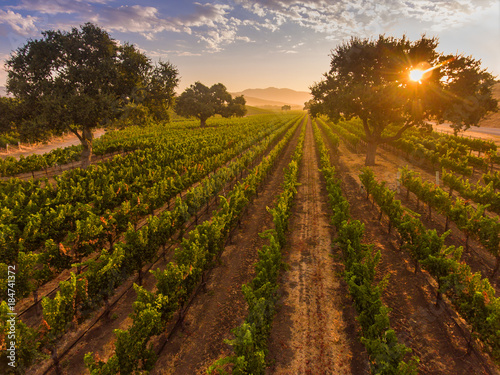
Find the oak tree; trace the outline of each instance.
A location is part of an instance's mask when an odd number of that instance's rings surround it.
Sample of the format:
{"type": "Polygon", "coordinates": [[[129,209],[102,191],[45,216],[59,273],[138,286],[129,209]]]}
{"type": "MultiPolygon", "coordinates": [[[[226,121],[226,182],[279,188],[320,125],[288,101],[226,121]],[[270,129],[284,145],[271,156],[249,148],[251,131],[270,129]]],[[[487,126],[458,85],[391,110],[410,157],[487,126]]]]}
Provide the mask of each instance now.
{"type": "Polygon", "coordinates": [[[218,83],[208,87],[199,82],[196,82],[189,87],[177,98],[175,106],[175,111],[178,115],[186,117],[195,117],[199,119],[202,127],[206,126],[206,120],[212,116],[218,114],[224,117],[229,117],[234,116],[241,117],[245,115],[246,111],[245,104],[246,102],[243,96],[238,96],[233,99],[231,95],[223,84],[218,83]]]}
{"type": "Polygon", "coordinates": [[[324,74],[324,79],[311,87],[313,98],[309,110],[314,117],[323,113],[336,122],[342,119],[348,120],[357,117],[362,121],[367,143],[366,165],[374,165],[378,145],[398,139],[408,129],[415,126],[423,127],[428,125],[427,121],[450,122],[455,129],[466,129],[472,126],[477,126],[480,119],[498,108],[496,100],[492,98],[492,86],[495,82],[492,75],[480,67],[480,62],[470,57],[445,55],[436,51],[438,39],[423,37],[413,42],[404,36],[400,39],[380,35],[376,40],[353,38],[335,48],[331,54],[330,71],[324,74]],[[391,131],[387,132],[389,125],[391,131]]]}
{"type": "Polygon", "coordinates": [[[154,104],[153,107],[158,107],[157,100],[169,106],[172,102],[173,91],[178,82],[176,69],[170,64],[152,65],[150,60],[134,46],[127,44],[121,45],[105,31],[92,23],[87,23],[79,28],[72,28],[70,32],[51,30],[42,32],[42,39],[30,40],[15,51],[7,61],[6,65],[8,73],[7,88],[20,102],[22,120],[17,126],[20,133],[26,138],[46,139],[52,135],[58,135],[64,132],[73,132],[83,145],[82,158],[83,167],[90,162],[92,151],[93,130],[107,125],[124,114],[124,110],[141,102],[154,104]]]}

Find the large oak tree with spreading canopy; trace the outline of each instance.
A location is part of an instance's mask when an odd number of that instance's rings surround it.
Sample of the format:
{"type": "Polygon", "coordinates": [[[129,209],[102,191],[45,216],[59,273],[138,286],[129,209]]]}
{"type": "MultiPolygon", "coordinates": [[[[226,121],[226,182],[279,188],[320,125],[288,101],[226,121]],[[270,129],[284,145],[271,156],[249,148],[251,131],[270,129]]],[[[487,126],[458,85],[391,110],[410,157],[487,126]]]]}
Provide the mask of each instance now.
{"type": "Polygon", "coordinates": [[[92,153],[93,130],[129,113],[140,105],[149,109],[154,119],[167,118],[165,109],[173,104],[174,90],[178,83],[178,71],[172,64],[163,62],[153,65],[149,58],[132,45],[128,44],[119,45],[106,31],[91,23],[87,23],[79,28],[74,28],[69,31],[51,30],[42,32],[43,38],[29,41],[12,53],[6,64],[8,73],[7,88],[18,100],[20,111],[17,129],[25,139],[39,140],[70,131],[78,137],[83,147],[82,156],[82,166],[89,165],[92,153]]]}
{"type": "Polygon", "coordinates": [[[380,35],[377,40],[353,38],[331,51],[330,71],[324,74],[324,79],[310,87],[314,99],[309,104],[309,110],[313,116],[324,114],[335,122],[343,119],[348,120],[357,116],[362,121],[368,146],[365,165],[374,165],[377,145],[399,139],[406,129],[416,126],[428,126],[427,121],[450,122],[455,130],[465,130],[472,126],[478,126],[478,122],[489,113],[498,109],[498,102],[492,98],[492,87],[495,82],[494,77],[480,66],[481,62],[470,57],[446,55],[435,51],[439,40],[423,36],[418,40],[412,42],[404,36],[400,39],[380,35]],[[413,69],[428,70],[420,79],[411,78],[410,73],[413,69]],[[384,132],[390,125],[391,133],[384,132]]]}
{"type": "Polygon", "coordinates": [[[175,111],[179,116],[190,117],[197,117],[200,121],[200,126],[204,128],[207,119],[216,114],[226,117],[236,116],[241,117],[245,115],[247,110],[245,106],[246,101],[242,95],[233,98],[222,83],[218,83],[208,87],[199,82],[195,82],[182,93],[176,100],[175,111]]]}

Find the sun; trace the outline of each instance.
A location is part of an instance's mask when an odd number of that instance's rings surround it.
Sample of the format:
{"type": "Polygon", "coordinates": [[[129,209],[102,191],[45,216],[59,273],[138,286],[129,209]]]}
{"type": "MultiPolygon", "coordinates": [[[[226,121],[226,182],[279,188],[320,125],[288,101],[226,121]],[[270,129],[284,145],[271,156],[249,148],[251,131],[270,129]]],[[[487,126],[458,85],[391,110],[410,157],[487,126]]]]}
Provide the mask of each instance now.
{"type": "Polygon", "coordinates": [[[413,81],[417,82],[421,81],[423,77],[426,72],[425,70],[415,69],[413,70],[411,70],[409,74],[409,78],[413,81]]]}
{"type": "Polygon", "coordinates": [[[434,70],[438,68],[455,60],[456,56],[446,60],[432,67],[428,62],[421,62],[416,65],[414,69],[410,70],[409,75],[409,79],[412,81],[422,83],[422,80],[429,78],[434,70]]]}

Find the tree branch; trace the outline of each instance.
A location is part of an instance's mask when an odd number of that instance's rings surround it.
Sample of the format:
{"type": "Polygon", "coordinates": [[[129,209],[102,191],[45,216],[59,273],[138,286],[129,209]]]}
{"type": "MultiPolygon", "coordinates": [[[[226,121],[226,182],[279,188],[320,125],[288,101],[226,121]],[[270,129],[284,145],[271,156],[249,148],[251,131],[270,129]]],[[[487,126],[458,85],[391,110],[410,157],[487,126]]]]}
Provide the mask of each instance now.
{"type": "Polygon", "coordinates": [[[67,127],[71,132],[75,134],[82,144],[84,143],[83,137],[78,132],[77,130],[72,128],[71,126],[67,126],[67,127]]]}
{"type": "Polygon", "coordinates": [[[404,126],[399,129],[397,133],[393,136],[382,138],[380,140],[379,144],[384,143],[386,143],[397,140],[398,139],[402,136],[403,132],[413,126],[413,123],[406,123],[404,126]]]}
{"type": "Polygon", "coordinates": [[[366,117],[362,118],[363,125],[365,133],[367,137],[367,139],[371,138],[373,134],[370,130],[368,125],[368,121],[366,117]]]}

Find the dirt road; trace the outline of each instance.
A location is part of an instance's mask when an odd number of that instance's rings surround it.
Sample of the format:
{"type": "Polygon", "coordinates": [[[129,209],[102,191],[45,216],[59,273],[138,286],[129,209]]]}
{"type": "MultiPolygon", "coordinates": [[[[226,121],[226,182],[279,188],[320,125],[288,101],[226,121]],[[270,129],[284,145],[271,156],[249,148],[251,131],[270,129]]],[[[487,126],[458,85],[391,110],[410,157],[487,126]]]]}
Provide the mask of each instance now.
{"type": "MultiPolygon", "coordinates": [[[[68,147],[74,145],[78,145],[82,142],[73,134],[68,134],[67,136],[55,138],[48,143],[44,144],[33,145],[30,147],[25,144],[21,144],[21,148],[19,150],[17,146],[11,148],[7,154],[3,148],[0,152],[0,158],[5,158],[9,156],[18,158],[22,155],[26,157],[26,156],[34,154],[42,154],[47,153],[54,149],[68,147]]],[[[103,129],[99,129],[94,132],[94,139],[98,138],[106,133],[103,129]]]]}

